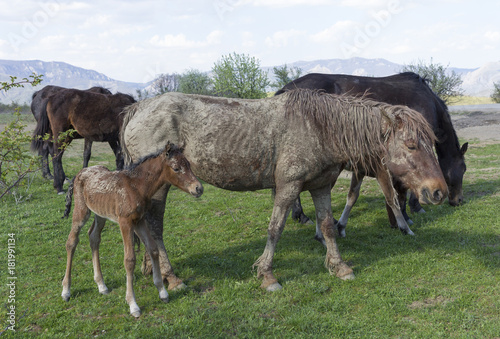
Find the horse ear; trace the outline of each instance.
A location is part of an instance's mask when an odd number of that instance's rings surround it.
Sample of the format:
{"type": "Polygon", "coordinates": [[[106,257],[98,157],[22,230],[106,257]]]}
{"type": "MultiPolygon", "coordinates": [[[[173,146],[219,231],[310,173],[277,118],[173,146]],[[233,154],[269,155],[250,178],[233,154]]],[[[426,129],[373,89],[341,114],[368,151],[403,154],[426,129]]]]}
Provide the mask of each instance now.
{"type": "Polygon", "coordinates": [[[468,149],[468,142],[467,142],[463,144],[460,151],[461,151],[461,154],[464,155],[468,149]]]}
{"type": "Polygon", "coordinates": [[[167,141],[167,143],[165,147],[165,152],[167,156],[168,158],[169,156],[170,151],[171,153],[172,147],[172,143],[169,141],[167,141]]]}

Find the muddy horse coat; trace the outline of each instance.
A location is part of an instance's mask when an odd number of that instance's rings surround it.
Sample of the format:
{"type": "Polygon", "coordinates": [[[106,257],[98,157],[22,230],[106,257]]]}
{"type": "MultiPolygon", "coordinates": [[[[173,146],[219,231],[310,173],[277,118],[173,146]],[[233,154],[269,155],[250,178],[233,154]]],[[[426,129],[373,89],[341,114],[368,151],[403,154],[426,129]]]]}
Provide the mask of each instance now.
{"type": "MultiPolygon", "coordinates": [[[[282,288],[272,274],[273,255],[292,204],[301,191],[307,190],[311,193],[316,211],[316,221],[323,232],[327,251],[325,264],[331,272],[342,279],[354,278],[353,271],[342,260],[335,241],[330,192],[332,186],[347,162],[378,168],[381,176],[385,176],[385,197],[399,208],[391,182],[390,170],[402,171],[413,178],[413,188],[423,201],[441,203],[447,193],[446,184],[432,151],[434,134],[421,115],[404,107],[396,107],[375,102],[305,90],[295,90],[276,97],[259,100],[227,99],[176,93],[169,93],[134,104],[126,108],[121,137],[125,157],[133,161],[165,144],[167,139],[184,146],[184,153],[194,173],[205,182],[224,189],[241,191],[276,188],[273,212],[268,228],[268,239],[264,252],[255,264],[258,268],[258,275],[263,278],[262,287],[271,290],[282,288]],[[414,162],[416,155],[421,158],[414,162]],[[346,110],[354,110],[349,115],[346,110]]],[[[147,218],[161,252],[162,274],[173,287],[183,283],[173,272],[163,245],[163,217],[168,186],[156,194],[147,218]]]]}

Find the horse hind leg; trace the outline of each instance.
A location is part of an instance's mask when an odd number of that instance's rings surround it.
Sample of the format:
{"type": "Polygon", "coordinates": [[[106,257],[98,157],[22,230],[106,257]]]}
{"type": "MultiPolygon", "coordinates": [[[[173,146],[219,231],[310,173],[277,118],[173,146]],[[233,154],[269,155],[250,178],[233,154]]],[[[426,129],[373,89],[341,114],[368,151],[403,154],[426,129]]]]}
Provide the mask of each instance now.
{"type": "Polygon", "coordinates": [[[120,145],[118,141],[109,141],[108,143],[113,151],[115,156],[116,169],[118,170],[122,170],[124,166],[124,160],[120,145]]]}
{"type": "Polygon", "coordinates": [[[74,255],[77,245],[79,241],[79,234],[81,229],[89,218],[91,213],[87,206],[83,205],[79,202],[75,200],[75,206],[73,211],[72,226],[68,239],[66,243],[67,257],[67,264],[64,278],[62,282],[63,290],[61,296],[65,301],[69,301],[70,297],[71,275],[72,263],[74,255]]]}
{"type": "Polygon", "coordinates": [[[124,247],[124,264],[126,272],[126,300],[129,306],[130,312],[131,315],[137,318],[141,315],[141,311],[136,302],[134,290],[133,286],[134,280],[134,272],[136,260],[134,249],[133,241],[133,234],[134,232],[132,223],[124,220],[120,220],[119,223],[123,241],[124,247]]]}
{"type": "Polygon", "coordinates": [[[167,291],[164,286],[159,263],[159,254],[158,247],[154,239],[150,233],[148,228],[144,220],[142,220],[135,226],[135,231],[145,245],[151,259],[152,264],[153,276],[153,281],[158,290],[160,299],[164,302],[168,302],[168,295],[167,291]]]}
{"type": "Polygon", "coordinates": [[[84,141],[83,164],[83,168],[89,167],[88,166],[89,162],[90,161],[92,145],[93,142],[90,140],[86,138],[85,137],[84,141]]]}
{"type": "Polygon", "coordinates": [[[94,221],[88,233],[89,235],[90,245],[92,252],[92,258],[94,273],[94,280],[98,287],[99,293],[105,295],[109,294],[109,291],[106,285],[105,285],[101,269],[99,254],[99,248],[101,240],[101,233],[106,221],[106,219],[96,215],[94,221]]]}

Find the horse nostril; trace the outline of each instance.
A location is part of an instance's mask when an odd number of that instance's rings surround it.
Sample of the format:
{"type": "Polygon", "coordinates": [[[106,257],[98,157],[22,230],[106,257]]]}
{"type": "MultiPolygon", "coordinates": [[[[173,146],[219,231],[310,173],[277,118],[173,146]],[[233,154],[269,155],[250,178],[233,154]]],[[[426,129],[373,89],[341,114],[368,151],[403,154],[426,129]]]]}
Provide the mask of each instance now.
{"type": "Polygon", "coordinates": [[[439,201],[443,200],[444,195],[443,195],[442,191],[438,189],[439,190],[435,190],[433,194],[433,197],[435,201],[439,201]]]}
{"type": "Polygon", "coordinates": [[[196,188],[196,192],[198,196],[201,196],[203,193],[203,186],[197,186],[196,188]]]}

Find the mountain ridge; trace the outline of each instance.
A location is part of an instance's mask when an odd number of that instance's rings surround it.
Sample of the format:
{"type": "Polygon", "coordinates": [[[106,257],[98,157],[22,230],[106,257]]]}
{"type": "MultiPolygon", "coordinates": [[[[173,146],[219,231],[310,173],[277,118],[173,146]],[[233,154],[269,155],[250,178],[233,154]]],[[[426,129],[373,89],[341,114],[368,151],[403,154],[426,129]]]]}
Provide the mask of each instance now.
{"type": "MultiPolygon", "coordinates": [[[[134,95],[137,91],[148,87],[151,83],[138,83],[116,80],[94,70],[86,69],[63,62],[57,61],[23,60],[19,61],[11,60],[0,60],[0,81],[8,81],[12,75],[20,79],[30,76],[33,72],[44,75],[42,84],[36,87],[15,88],[6,92],[0,91],[0,102],[8,104],[12,102],[21,103],[30,103],[32,94],[47,85],[54,85],[71,88],[85,89],[95,86],[102,86],[113,92],[121,92],[134,95]]],[[[303,70],[303,74],[312,73],[338,73],[365,76],[386,76],[400,72],[404,66],[381,58],[369,59],[355,57],[348,59],[327,59],[307,61],[298,61],[286,64],[290,67],[298,67],[303,70]]],[[[463,82],[462,87],[467,95],[476,96],[489,96],[493,90],[493,83],[500,82],[500,61],[490,62],[475,69],[447,68],[462,76],[463,82]]],[[[270,78],[272,75],[272,66],[261,68],[268,71],[270,78]]]]}

